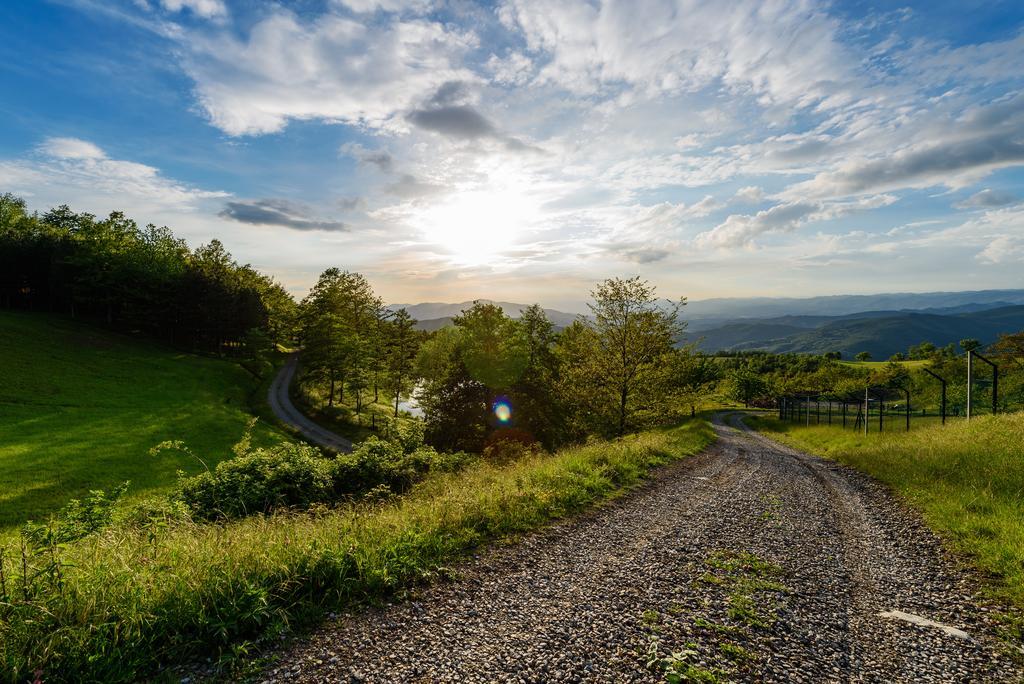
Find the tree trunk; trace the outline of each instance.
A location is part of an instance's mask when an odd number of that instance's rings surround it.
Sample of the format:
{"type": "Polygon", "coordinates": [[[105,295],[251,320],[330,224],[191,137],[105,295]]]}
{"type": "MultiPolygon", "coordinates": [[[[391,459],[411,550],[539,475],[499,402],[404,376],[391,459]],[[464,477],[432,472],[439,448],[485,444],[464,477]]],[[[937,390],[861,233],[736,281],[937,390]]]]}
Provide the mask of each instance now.
{"type": "Polygon", "coordinates": [[[328,405],[330,407],[334,407],[335,384],[335,380],[333,375],[330,380],[330,389],[328,405]]]}
{"type": "Polygon", "coordinates": [[[624,386],[620,389],[620,412],[619,419],[618,436],[623,436],[625,431],[626,413],[626,409],[628,393],[628,389],[624,386]]]}
{"type": "Polygon", "coordinates": [[[395,401],[394,416],[396,420],[399,416],[400,393],[396,392],[395,397],[395,401]]]}

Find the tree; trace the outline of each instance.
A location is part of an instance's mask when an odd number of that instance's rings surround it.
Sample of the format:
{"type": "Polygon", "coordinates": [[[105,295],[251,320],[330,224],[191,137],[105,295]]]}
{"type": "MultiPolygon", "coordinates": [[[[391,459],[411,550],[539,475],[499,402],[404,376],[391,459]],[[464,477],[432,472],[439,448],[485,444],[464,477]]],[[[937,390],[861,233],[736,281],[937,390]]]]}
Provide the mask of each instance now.
{"type": "Polygon", "coordinates": [[[767,389],[767,385],[762,374],[755,372],[750,366],[732,370],[728,377],[727,393],[730,398],[743,403],[745,407],[749,407],[767,389]]]}
{"type": "Polygon", "coordinates": [[[526,354],[526,365],[510,389],[511,400],[519,415],[515,423],[547,448],[556,448],[565,438],[565,413],[556,388],[559,372],[554,346],[556,337],[553,324],[539,305],[533,304],[522,311],[517,325],[525,342],[526,354]]]}
{"type": "Polygon", "coordinates": [[[959,341],[959,345],[965,352],[969,352],[974,351],[981,347],[981,344],[979,340],[975,338],[966,338],[959,341]]]}
{"type": "Polygon", "coordinates": [[[677,405],[688,405],[690,409],[690,415],[694,416],[700,403],[711,391],[720,377],[720,370],[714,360],[703,354],[699,353],[692,347],[684,347],[677,350],[672,355],[671,375],[670,384],[678,398],[677,405]]]}
{"type": "Polygon", "coordinates": [[[398,417],[401,398],[411,392],[415,360],[419,345],[419,338],[414,327],[416,323],[405,308],[398,310],[386,324],[387,333],[386,356],[387,373],[385,383],[394,404],[394,418],[398,417]]]}
{"type": "Polygon", "coordinates": [[[593,324],[597,344],[591,366],[599,382],[610,388],[617,401],[617,423],[615,434],[624,435],[630,423],[630,419],[640,405],[650,405],[658,384],[659,364],[670,352],[685,327],[678,319],[679,312],[686,300],[671,304],[666,308],[659,307],[654,286],[638,277],[626,279],[615,278],[603,280],[591,294],[594,300],[590,307],[595,320],[593,324]]]}
{"type": "Polygon", "coordinates": [[[842,359],[842,353],[839,351],[831,351],[826,353],[822,356],[826,359],[833,360],[837,360],[837,361],[842,359]]]}
{"type": "Polygon", "coordinates": [[[866,351],[862,351],[857,353],[854,357],[856,361],[861,362],[866,362],[871,361],[872,357],[870,353],[866,351]]]}
{"type": "Polygon", "coordinates": [[[1001,334],[996,342],[992,344],[989,348],[992,354],[1001,360],[1003,363],[1016,365],[1019,369],[1024,369],[1024,331],[1015,333],[1001,334]]]}
{"type": "Polygon", "coordinates": [[[308,370],[306,377],[310,380],[329,383],[329,406],[333,406],[336,388],[343,402],[345,386],[351,381],[360,386],[356,392],[357,408],[361,410],[362,390],[369,386],[369,361],[372,351],[379,342],[377,331],[382,305],[363,275],[333,268],[324,271],[301,304],[299,316],[301,338],[311,353],[307,355],[304,365],[308,370]]]}

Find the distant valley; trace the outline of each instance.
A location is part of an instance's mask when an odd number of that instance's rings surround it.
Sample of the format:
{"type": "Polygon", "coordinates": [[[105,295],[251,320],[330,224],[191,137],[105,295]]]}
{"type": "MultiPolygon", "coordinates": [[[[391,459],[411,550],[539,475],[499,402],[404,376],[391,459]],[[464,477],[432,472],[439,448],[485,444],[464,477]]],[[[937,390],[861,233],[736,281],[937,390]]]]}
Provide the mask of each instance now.
{"type": "MultiPolygon", "coordinates": [[[[977,338],[986,344],[995,340],[999,334],[1024,330],[1024,289],[957,292],[910,293],[886,293],[874,295],[845,295],[807,298],[727,298],[692,301],[683,309],[683,317],[689,323],[682,343],[696,343],[701,351],[750,350],[803,353],[841,352],[845,359],[865,350],[876,359],[885,359],[897,352],[905,352],[909,346],[928,341],[940,346],[969,337],[977,338]]],[[[432,331],[451,324],[452,318],[474,303],[468,301],[460,303],[431,303],[392,305],[392,309],[404,307],[418,320],[418,329],[432,331]]],[[[580,314],[544,309],[558,329],[571,324],[580,314]]],[[[518,317],[525,304],[495,301],[509,316],[518,317]]]]}

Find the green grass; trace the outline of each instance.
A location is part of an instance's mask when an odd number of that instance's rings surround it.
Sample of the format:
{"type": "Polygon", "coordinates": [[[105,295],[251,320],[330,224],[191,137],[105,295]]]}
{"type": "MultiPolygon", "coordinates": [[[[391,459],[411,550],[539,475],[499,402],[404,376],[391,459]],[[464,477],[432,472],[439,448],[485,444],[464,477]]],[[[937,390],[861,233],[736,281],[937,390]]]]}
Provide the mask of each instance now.
{"type": "Polygon", "coordinates": [[[859,433],[828,426],[798,426],[765,416],[747,419],[748,423],[789,445],[846,463],[889,485],[922,513],[927,523],[944,537],[953,549],[970,557],[993,580],[992,587],[996,593],[1024,609],[1024,413],[951,421],[945,426],[934,422],[908,432],[859,433]]]}
{"type": "MultiPolygon", "coordinates": [[[[887,360],[882,360],[878,361],[840,361],[839,363],[843,365],[854,367],[870,369],[876,369],[886,367],[890,362],[887,360]]],[[[922,367],[931,362],[928,360],[922,360],[905,360],[896,362],[905,367],[910,368],[922,367]]]]}
{"type": "MultiPolygon", "coordinates": [[[[83,496],[91,489],[110,488],[127,479],[132,481],[129,496],[137,497],[164,489],[175,481],[175,470],[197,473],[203,467],[195,461],[169,452],[155,459],[147,454],[148,449],[163,440],[182,439],[211,466],[231,455],[230,446],[240,438],[249,416],[258,382],[235,362],[195,356],[47,314],[0,311],[0,359],[4,359],[0,383],[0,539],[28,519],[44,519],[70,499],[83,496]]],[[[259,444],[281,436],[274,428],[263,423],[253,435],[259,444]]]]}
{"type": "MultiPolygon", "coordinates": [[[[157,666],[189,658],[252,650],[247,644],[316,620],[325,611],[385,597],[438,574],[467,551],[488,541],[528,531],[615,495],[640,482],[651,468],[699,451],[715,438],[707,421],[695,420],[678,427],[565,450],[551,456],[536,455],[503,466],[480,461],[460,473],[432,476],[405,495],[381,504],[354,504],[302,513],[255,516],[224,524],[187,525],[154,531],[118,527],[59,550],[59,582],[44,572],[36,599],[22,603],[14,591],[13,606],[0,606],[0,672],[14,678],[42,667],[47,681],[70,680],[133,681],[148,676],[157,666]]],[[[20,582],[8,564],[8,586],[19,587],[20,582]]]]}
{"type": "MultiPolygon", "coordinates": [[[[373,402],[373,393],[372,388],[363,391],[363,402],[360,413],[356,413],[356,404],[354,394],[351,390],[345,392],[344,401],[336,401],[334,407],[327,407],[327,387],[296,381],[291,388],[291,398],[299,409],[318,424],[356,443],[360,442],[371,436],[380,436],[382,429],[394,420],[394,405],[390,404],[385,392],[381,390],[378,402],[373,402]]],[[[399,420],[409,420],[408,414],[400,411],[399,420]]]]}

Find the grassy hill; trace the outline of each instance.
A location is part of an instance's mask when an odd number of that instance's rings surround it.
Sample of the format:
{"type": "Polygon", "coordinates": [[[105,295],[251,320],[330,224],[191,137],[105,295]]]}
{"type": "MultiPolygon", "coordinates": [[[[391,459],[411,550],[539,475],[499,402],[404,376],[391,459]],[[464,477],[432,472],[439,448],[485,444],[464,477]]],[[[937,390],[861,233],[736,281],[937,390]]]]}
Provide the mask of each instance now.
{"type": "MultiPolygon", "coordinates": [[[[130,497],[148,494],[174,483],[176,469],[195,474],[204,467],[196,461],[170,452],[152,458],[146,451],[163,440],[182,439],[210,466],[232,454],[229,449],[240,437],[248,420],[259,382],[237,363],[191,355],[45,314],[0,311],[0,357],[3,368],[0,383],[0,535],[29,519],[41,520],[72,498],[81,497],[91,489],[112,487],[131,479],[130,497]]],[[[271,426],[259,425],[253,438],[264,443],[281,435],[271,426]]]]}
{"type": "Polygon", "coordinates": [[[829,319],[814,328],[798,329],[779,318],[732,324],[699,333],[704,339],[701,348],[711,351],[726,349],[753,349],[777,352],[820,353],[839,350],[846,359],[861,351],[867,351],[876,359],[885,359],[895,353],[926,340],[941,346],[971,337],[979,339],[985,344],[995,341],[1000,333],[1016,332],[1024,328],[1024,306],[1009,306],[1001,308],[955,314],[939,314],[912,312],[872,312],[829,319]]]}

